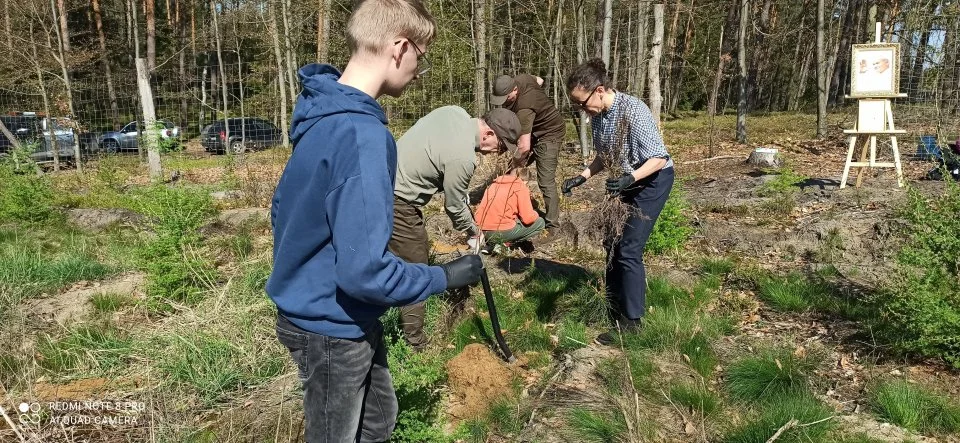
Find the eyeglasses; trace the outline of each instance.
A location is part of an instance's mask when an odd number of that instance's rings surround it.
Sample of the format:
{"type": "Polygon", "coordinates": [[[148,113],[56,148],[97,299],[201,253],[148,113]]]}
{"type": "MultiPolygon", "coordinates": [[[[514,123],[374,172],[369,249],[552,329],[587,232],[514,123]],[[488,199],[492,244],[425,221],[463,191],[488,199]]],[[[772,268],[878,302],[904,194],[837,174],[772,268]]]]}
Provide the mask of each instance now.
{"type": "Polygon", "coordinates": [[[422,66],[417,72],[417,76],[424,76],[431,69],[431,65],[429,61],[426,57],[424,52],[422,52],[418,46],[411,40],[408,40],[413,47],[417,53],[418,57],[418,67],[422,66]]]}
{"type": "Polygon", "coordinates": [[[582,101],[578,101],[573,103],[577,108],[581,109],[585,108],[587,103],[592,97],[596,91],[596,87],[591,92],[587,97],[587,98],[582,101]]]}

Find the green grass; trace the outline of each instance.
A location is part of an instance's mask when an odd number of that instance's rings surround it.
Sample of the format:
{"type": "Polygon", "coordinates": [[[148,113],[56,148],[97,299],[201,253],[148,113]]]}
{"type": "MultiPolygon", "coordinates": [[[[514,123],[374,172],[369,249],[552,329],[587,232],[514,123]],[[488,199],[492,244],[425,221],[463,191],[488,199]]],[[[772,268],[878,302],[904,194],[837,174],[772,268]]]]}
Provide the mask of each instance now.
{"type": "Polygon", "coordinates": [[[647,354],[628,349],[627,354],[629,358],[629,369],[626,361],[621,357],[604,359],[598,362],[596,371],[607,392],[613,395],[618,395],[627,391],[630,387],[631,377],[633,382],[633,389],[639,392],[646,393],[654,393],[654,386],[650,382],[655,370],[651,357],[647,354]]]}
{"type": "Polygon", "coordinates": [[[563,318],[558,325],[557,323],[555,334],[558,340],[557,349],[561,352],[571,352],[581,348],[587,346],[588,342],[586,326],[581,322],[567,318],[563,318]]]}
{"type": "Polygon", "coordinates": [[[107,293],[99,293],[95,294],[91,297],[90,302],[93,307],[95,312],[103,314],[115,312],[125,307],[136,305],[136,299],[129,294],[107,293]]]}
{"type": "Polygon", "coordinates": [[[100,279],[113,271],[110,267],[100,262],[94,253],[95,245],[66,228],[60,237],[44,231],[25,231],[0,229],[4,234],[0,236],[0,314],[8,307],[19,304],[21,300],[57,290],[76,281],[100,279]]]}
{"type": "Polygon", "coordinates": [[[950,400],[920,386],[900,380],[882,382],[871,393],[870,399],[873,410],[884,419],[911,430],[925,433],[932,432],[952,433],[960,431],[960,406],[953,404],[950,400]]]}
{"type": "Polygon", "coordinates": [[[106,374],[127,364],[135,352],[135,343],[128,333],[109,325],[82,324],[70,330],[61,338],[46,336],[39,341],[37,348],[39,356],[38,360],[40,367],[48,371],[57,377],[93,374],[106,374]]]}
{"type": "Polygon", "coordinates": [[[775,402],[765,405],[756,417],[742,425],[727,432],[719,441],[726,443],[765,443],[782,427],[792,420],[798,420],[798,425],[783,432],[776,441],[782,443],[823,442],[826,435],[835,425],[829,418],[833,415],[833,411],[809,395],[783,397],[775,402]]]}
{"type": "Polygon", "coordinates": [[[171,341],[168,348],[161,352],[162,357],[159,367],[169,383],[193,391],[206,407],[211,406],[238,389],[257,384],[280,375],[286,361],[278,354],[254,355],[247,349],[224,339],[205,334],[187,336],[179,335],[162,338],[171,341]]]}
{"type": "Polygon", "coordinates": [[[721,405],[719,396],[715,393],[708,391],[705,387],[700,385],[679,384],[671,387],[669,393],[670,400],[678,405],[705,416],[711,416],[720,411],[721,405]]]}
{"type": "Polygon", "coordinates": [[[773,308],[780,311],[795,312],[806,311],[823,303],[827,297],[826,288],[822,285],[812,281],[799,274],[790,274],[783,277],[770,276],[759,283],[759,294],[762,299],[773,308]]]}
{"type": "Polygon", "coordinates": [[[765,350],[759,352],[757,356],[748,356],[734,362],[729,366],[726,376],[728,390],[733,398],[747,402],[775,402],[787,398],[801,396],[808,392],[808,376],[816,364],[810,359],[803,359],[795,356],[787,350],[765,350]]]}
{"type": "Polygon", "coordinates": [[[516,435],[523,429],[530,414],[529,408],[524,407],[519,403],[511,399],[502,399],[493,404],[489,411],[487,421],[490,425],[491,429],[500,435],[516,435]]]}
{"type": "Polygon", "coordinates": [[[710,376],[719,362],[708,338],[703,333],[699,332],[693,335],[689,340],[682,342],[679,349],[686,363],[698,373],[705,378],[710,376]]]}
{"type": "Polygon", "coordinates": [[[733,262],[725,258],[713,259],[715,258],[705,258],[701,260],[700,269],[703,274],[718,276],[725,276],[733,272],[735,266],[733,262]]]}
{"type": "Polygon", "coordinates": [[[583,442],[609,443],[623,440],[627,432],[625,420],[616,412],[612,414],[581,408],[574,408],[567,414],[567,426],[571,434],[583,442]]]}

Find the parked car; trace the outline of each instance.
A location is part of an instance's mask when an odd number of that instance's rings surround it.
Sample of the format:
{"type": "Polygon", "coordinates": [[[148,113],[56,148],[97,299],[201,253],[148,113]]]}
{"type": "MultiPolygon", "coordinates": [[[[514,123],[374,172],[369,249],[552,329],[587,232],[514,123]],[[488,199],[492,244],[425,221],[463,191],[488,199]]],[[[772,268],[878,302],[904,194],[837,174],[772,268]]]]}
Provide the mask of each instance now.
{"type": "MultiPolygon", "coordinates": [[[[119,131],[112,131],[103,133],[98,138],[97,146],[103,151],[110,153],[116,153],[125,150],[137,150],[139,142],[140,130],[138,122],[134,121],[127,124],[119,131]]],[[[159,132],[161,142],[178,143],[180,133],[180,129],[170,121],[159,119],[155,121],[163,127],[159,132]]]]}
{"type": "MultiPolygon", "coordinates": [[[[64,117],[46,117],[39,113],[33,112],[15,112],[0,117],[4,125],[21,144],[32,147],[31,157],[34,161],[41,162],[51,161],[54,157],[50,142],[54,142],[61,159],[68,160],[73,159],[74,153],[75,133],[71,119],[64,117]]],[[[0,153],[7,153],[13,148],[12,144],[6,136],[0,135],[0,153]]]]}
{"type": "Polygon", "coordinates": [[[227,118],[228,126],[224,126],[224,120],[218,120],[204,128],[201,134],[201,143],[207,152],[224,153],[227,148],[236,153],[246,150],[262,149],[283,144],[283,136],[281,130],[272,123],[264,119],[246,117],[248,118],[227,118]],[[227,133],[229,128],[229,139],[227,133]]]}

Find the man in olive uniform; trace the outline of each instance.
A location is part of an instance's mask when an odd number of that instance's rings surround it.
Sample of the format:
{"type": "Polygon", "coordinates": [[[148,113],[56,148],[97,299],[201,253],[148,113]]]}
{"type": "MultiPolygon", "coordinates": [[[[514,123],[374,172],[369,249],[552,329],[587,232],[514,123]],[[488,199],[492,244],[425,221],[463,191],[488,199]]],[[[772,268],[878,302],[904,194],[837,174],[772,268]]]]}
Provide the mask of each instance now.
{"type": "MultiPolygon", "coordinates": [[[[463,231],[471,238],[468,243],[473,247],[482,242],[482,232],[475,222],[469,206],[468,189],[478,161],[477,154],[486,155],[493,154],[514,155],[521,128],[517,116],[509,110],[497,108],[478,118],[472,118],[468,112],[458,106],[445,106],[434,110],[418,120],[397,142],[397,166],[394,196],[394,225],[388,248],[396,255],[408,263],[428,263],[430,245],[421,208],[427,204],[436,193],[443,192],[445,210],[456,230],[463,231]]],[[[400,307],[401,321],[405,339],[414,349],[421,350],[428,344],[423,330],[426,311],[424,302],[400,307]]]]}
{"type": "Polygon", "coordinates": [[[560,147],[565,136],[565,123],[561,114],[548,97],[542,87],[543,79],[527,74],[520,74],[515,76],[503,75],[497,77],[493,84],[491,104],[501,106],[516,113],[521,123],[521,135],[518,140],[517,158],[523,163],[536,162],[537,182],[545,202],[547,236],[540,239],[540,243],[548,243],[555,239],[559,225],[559,198],[556,175],[560,147]]]}

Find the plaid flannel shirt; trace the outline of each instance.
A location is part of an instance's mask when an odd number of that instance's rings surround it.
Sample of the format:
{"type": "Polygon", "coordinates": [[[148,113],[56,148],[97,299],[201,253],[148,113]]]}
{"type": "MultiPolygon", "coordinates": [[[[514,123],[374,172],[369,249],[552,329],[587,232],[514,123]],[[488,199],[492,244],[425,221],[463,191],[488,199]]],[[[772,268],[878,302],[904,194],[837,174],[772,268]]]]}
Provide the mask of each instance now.
{"type": "Polygon", "coordinates": [[[591,122],[594,146],[598,153],[604,153],[615,147],[620,148],[620,165],[624,173],[631,173],[650,158],[665,158],[667,162],[664,168],[672,167],[673,163],[666,149],[658,127],[654,121],[650,109],[639,98],[617,91],[610,109],[591,118],[591,122]]]}

